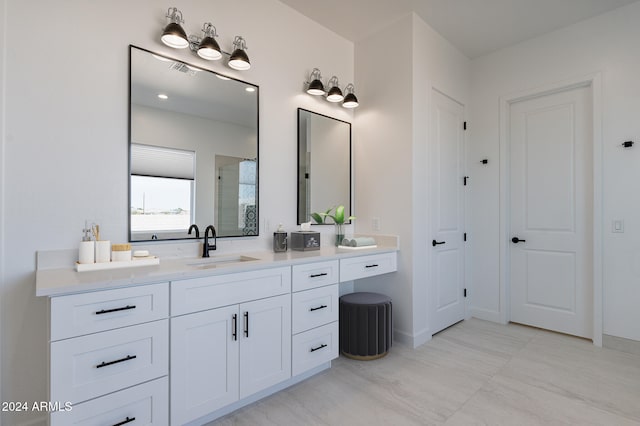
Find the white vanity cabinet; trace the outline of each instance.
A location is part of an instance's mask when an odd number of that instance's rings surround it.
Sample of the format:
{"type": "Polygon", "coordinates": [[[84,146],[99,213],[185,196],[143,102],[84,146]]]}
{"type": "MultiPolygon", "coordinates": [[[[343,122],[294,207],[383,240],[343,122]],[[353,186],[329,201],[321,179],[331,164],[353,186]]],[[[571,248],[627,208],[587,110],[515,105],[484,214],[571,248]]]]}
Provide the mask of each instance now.
{"type": "Polygon", "coordinates": [[[338,339],[339,293],[338,283],[339,275],[339,260],[327,261],[293,266],[292,271],[293,280],[292,307],[292,327],[293,331],[292,342],[292,375],[298,375],[338,357],[338,339]]]}
{"type": "Polygon", "coordinates": [[[285,267],[172,282],[172,294],[180,295],[172,300],[172,312],[185,312],[206,307],[205,301],[211,309],[171,317],[171,424],[180,425],[199,418],[246,397],[291,378],[291,267],[285,267]],[[220,303],[241,302],[229,306],[217,307],[220,303]],[[266,297],[254,301],[251,293],[266,297]],[[201,296],[191,298],[188,293],[201,296]]]}
{"type": "Polygon", "coordinates": [[[107,423],[111,424],[130,423],[133,417],[139,423],[165,426],[168,422],[168,389],[166,385],[169,366],[168,351],[169,347],[168,312],[169,308],[168,283],[53,297],[51,301],[50,386],[49,392],[50,401],[71,402],[73,410],[53,413],[51,417],[51,425],[89,425],[107,423]]]}
{"type": "Polygon", "coordinates": [[[187,267],[132,271],[126,274],[96,274],[94,283],[89,275],[64,270],[38,271],[36,294],[50,297],[50,401],[72,404],[73,410],[52,412],[49,419],[52,426],[81,425],[85,426],[138,424],[151,425],[179,425],[210,421],[261,397],[294,384],[329,366],[330,361],[338,357],[339,283],[396,271],[396,251],[376,251],[365,254],[346,252],[330,252],[326,254],[292,253],[290,257],[225,269],[212,264],[210,273],[187,267]],[[74,286],[64,286],[66,273],[69,282],[84,281],[74,286]],[[108,281],[119,276],[121,281],[108,281]]]}

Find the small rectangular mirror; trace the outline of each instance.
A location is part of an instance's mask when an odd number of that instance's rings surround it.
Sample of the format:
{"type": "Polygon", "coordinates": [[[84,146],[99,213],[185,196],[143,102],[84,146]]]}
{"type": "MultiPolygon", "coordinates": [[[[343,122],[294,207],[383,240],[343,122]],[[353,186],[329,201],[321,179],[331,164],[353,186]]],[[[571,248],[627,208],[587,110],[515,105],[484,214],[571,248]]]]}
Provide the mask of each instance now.
{"type": "Polygon", "coordinates": [[[188,228],[195,223],[202,233],[208,225],[215,225],[218,237],[257,236],[258,229],[258,87],[193,65],[130,45],[130,152],[129,209],[130,241],[170,240],[195,238],[195,232],[189,235],[188,228]]]}
{"type": "MultiPolygon", "coordinates": [[[[297,220],[299,224],[311,221],[311,213],[320,213],[339,205],[345,205],[345,217],[351,216],[351,124],[347,122],[299,108],[298,113],[298,199],[297,220]]],[[[332,223],[330,218],[327,223],[332,223]]]]}

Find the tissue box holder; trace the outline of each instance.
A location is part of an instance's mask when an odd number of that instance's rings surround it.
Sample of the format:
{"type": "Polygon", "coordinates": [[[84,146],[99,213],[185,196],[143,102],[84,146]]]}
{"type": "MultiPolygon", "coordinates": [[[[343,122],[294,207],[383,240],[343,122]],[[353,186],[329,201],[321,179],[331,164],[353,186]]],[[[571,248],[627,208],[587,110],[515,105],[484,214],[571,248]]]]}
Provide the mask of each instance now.
{"type": "Polygon", "coordinates": [[[303,251],[320,250],[320,233],[312,231],[297,231],[295,232],[291,232],[290,244],[291,250],[303,251]]]}

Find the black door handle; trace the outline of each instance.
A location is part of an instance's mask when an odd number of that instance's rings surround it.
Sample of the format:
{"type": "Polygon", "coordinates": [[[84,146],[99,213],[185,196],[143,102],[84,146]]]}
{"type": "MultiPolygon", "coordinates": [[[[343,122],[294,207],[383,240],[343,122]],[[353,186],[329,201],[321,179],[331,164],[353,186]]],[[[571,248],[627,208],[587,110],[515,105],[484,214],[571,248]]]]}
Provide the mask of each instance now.
{"type": "Polygon", "coordinates": [[[113,425],[114,426],[122,426],[126,424],[130,423],[136,420],[136,418],[134,417],[131,418],[127,416],[126,419],[120,422],[113,425]]]}
{"type": "Polygon", "coordinates": [[[439,242],[435,240],[432,241],[432,246],[435,247],[437,245],[445,244],[447,242],[443,241],[439,242]]]}
{"type": "Polygon", "coordinates": [[[511,241],[516,244],[520,242],[525,242],[527,241],[523,239],[519,239],[518,237],[513,237],[511,241]]]}
{"type": "Polygon", "coordinates": [[[234,341],[237,341],[237,314],[233,314],[232,319],[232,336],[234,341]]]}

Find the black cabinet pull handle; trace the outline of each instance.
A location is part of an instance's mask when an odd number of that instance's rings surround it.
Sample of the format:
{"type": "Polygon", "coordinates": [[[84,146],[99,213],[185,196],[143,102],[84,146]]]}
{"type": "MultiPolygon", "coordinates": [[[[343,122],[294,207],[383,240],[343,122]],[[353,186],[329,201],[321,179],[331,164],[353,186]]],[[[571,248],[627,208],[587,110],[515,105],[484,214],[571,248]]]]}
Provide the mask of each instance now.
{"type": "Polygon", "coordinates": [[[380,266],[377,264],[372,264],[370,265],[366,265],[365,268],[372,268],[380,266]]]}
{"type": "Polygon", "coordinates": [[[232,319],[232,336],[234,341],[237,341],[237,314],[233,314],[232,319]]]}
{"type": "Polygon", "coordinates": [[[322,309],[329,307],[326,305],[321,305],[321,306],[313,308],[310,308],[310,309],[311,312],[322,309]]]}
{"type": "Polygon", "coordinates": [[[435,240],[432,240],[432,246],[434,247],[438,245],[444,244],[447,242],[443,241],[439,242],[435,240]]]}
{"type": "Polygon", "coordinates": [[[310,275],[310,278],[313,278],[325,276],[329,275],[326,273],[320,273],[318,274],[314,274],[310,275]]]}
{"type": "Polygon", "coordinates": [[[519,239],[518,237],[513,237],[511,241],[516,244],[520,242],[525,242],[527,241],[523,239],[519,239]]]}
{"type": "Polygon", "coordinates": [[[249,314],[248,312],[244,312],[244,333],[245,337],[249,337],[249,314]]]}
{"type": "Polygon", "coordinates": [[[127,416],[125,420],[121,422],[115,424],[112,426],[121,426],[134,421],[137,419],[134,417],[130,418],[127,416]]]}
{"type": "Polygon", "coordinates": [[[137,356],[135,355],[128,355],[124,358],[108,362],[103,362],[100,364],[95,367],[97,368],[101,368],[112,365],[131,360],[137,358],[137,356]]]}
{"type": "Polygon", "coordinates": [[[327,347],[327,344],[321,344],[321,345],[315,348],[311,348],[310,351],[310,352],[314,352],[316,351],[324,348],[327,347]]]}
{"type": "Polygon", "coordinates": [[[94,313],[97,315],[105,314],[110,313],[127,310],[135,309],[136,307],[136,305],[128,305],[124,307],[123,307],[105,310],[104,309],[96,312],[94,313]]]}

